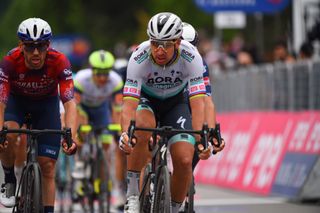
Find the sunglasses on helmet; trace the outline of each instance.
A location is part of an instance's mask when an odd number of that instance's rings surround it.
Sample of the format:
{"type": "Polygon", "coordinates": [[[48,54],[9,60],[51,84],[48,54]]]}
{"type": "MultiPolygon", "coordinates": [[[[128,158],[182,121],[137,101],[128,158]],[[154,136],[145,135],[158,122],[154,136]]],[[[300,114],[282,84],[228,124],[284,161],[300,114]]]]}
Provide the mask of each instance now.
{"type": "Polygon", "coordinates": [[[26,52],[33,53],[36,48],[39,52],[43,52],[46,51],[49,45],[47,42],[24,42],[23,45],[24,45],[24,49],[26,52]]]}

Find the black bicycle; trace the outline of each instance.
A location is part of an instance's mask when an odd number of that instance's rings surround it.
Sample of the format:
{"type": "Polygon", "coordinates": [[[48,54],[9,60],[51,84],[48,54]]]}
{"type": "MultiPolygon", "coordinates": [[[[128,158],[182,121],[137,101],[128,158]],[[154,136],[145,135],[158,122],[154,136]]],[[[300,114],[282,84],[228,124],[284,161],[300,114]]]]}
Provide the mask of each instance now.
{"type": "Polygon", "coordinates": [[[37,213],[39,212],[43,212],[42,193],[41,189],[42,185],[41,174],[41,170],[39,165],[37,161],[38,153],[38,143],[37,139],[39,135],[48,134],[55,134],[62,135],[66,140],[69,148],[72,142],[71,132],[70,128],[62,130],[43,129],[43,130],[32,129],[31,120],[31,116],[29,113],[26,118],[27,129],[8,129],[4,127],[0,134],[1,134],[1,142],[4,142],[7,134],[12,133],[27,134],[27,157],[26,164],[23,169],[21,179],[19,183],[17,192],[16,193],[16,198],[17,202],[12,211],[12,212],[27,213],[33,212],[37,213]]]}
{"type": "MultiPolygon", "coordinates": [[[[85,135],[83,139],[84,143],[79,157],[84,163],[84,171],[85,173],[84,178],[79,179],[81,182],[80,189],[75,188],[80,186],[76,186],[73,188],[81,195],[77,201],[80,202],[84,211],[93,213],[95,211],[94,206],[94,202],[98,200],[98,212],[101,213],[110,212],[111,200],[112,183],[110,171],[110,166],[108,161],[106,158],[101,140],[100,141],[100,136],[103,130],[106,129],[111,133],[116,132],[120,130],[120,125],[111,124],[106,127],[102,128],[96,128],[90,125],[84,125],[80,126],[79,131],[85,135]]],[[[72,182],[76,183],[76,179],[72,182]]]]}
{"type": "Polygon", "coordinates": [[[209,130],[208,126],[204,123],[202,130],[195,130],[175,129],[169,126],[164,126],[156,128],[141,128],[135,126],[135,121],[132,120],[128,129],[129,141],[134,137],[134,131],[148,131],[153,133],[153,143],[149,144],[149,149],[152,153],[152,157],[151,162],[147,164],[143,172],[142,185],[140,194],[139,198],[140,204],[140,212],[149,213],[151,212],[156,213],[160,212],[163,213],[171,213],[171,203],[170,180],[170,175],[169,170],[167,164],[167,152],[168,140],[171,135],[176,134],[197,134],[201,135],[202,140],[207,141],[209,130]]]}
{"type": "MultiPolygon", "coordinates": [[[[186,198],[184,201],[183,206],[183,210],[181,211],[180,209],[179,213],[194,213],[194,198],[195,192],[196,194],[195,187],[194,177],[192,174],[192,180],[190,185],[188,191],[186,198]]],[[[218,142],[218,146],[219,148],[222,142],[221,134],[220,125],[221,124],[217,123],[214,129],[211,128],[210,127],[208,137],[209,135],[209,141],[212,141],[213,139],[212,137],[216,138],[218,142]]],[[[193,171],[199,159],[194,157],[193,164],[193,171]]],[[[204,146],[206,149],[207,145],[206,141],[202,141],[203,146],[204,146]]],[[[212,154],[216,154],[214,150],[212,154]]],[[[196,155],[198,154],[196,151],[194,155],[196,155]]]]}

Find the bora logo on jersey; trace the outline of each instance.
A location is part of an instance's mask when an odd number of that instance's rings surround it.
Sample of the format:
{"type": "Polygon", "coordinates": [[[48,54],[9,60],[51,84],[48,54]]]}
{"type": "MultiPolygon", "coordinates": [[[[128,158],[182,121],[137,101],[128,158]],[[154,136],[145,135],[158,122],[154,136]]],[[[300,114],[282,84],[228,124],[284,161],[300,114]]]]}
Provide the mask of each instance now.
{"type": "Polygon", "coordinates": [[[189,62],[191,62],[195,57],[193,54],[189,52],[184,49],[183,49],[181,53],[181,57],[185,59],[189,62]]]}
{"type": "Polygon", "coordinates": [[[144,60],[148,58],[148,53],[145,49],[144,51],[140,53],[136,56],[134,58],[135,61],[139,64],[143,62],[144,60]]]}

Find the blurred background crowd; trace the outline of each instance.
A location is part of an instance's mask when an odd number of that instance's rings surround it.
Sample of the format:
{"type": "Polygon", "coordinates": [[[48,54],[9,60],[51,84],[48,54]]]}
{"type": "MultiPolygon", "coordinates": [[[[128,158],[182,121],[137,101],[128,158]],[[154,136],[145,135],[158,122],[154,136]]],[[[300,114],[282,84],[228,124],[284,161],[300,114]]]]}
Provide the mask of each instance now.
{"type": "MultiPolygon", "coordinates": [[[[115,68],[126,66],[127,60],[132,47],[147,39],[146,26],[150,17],[159,12],[168,11],[175,13],[185,22],[192,24],[198,30],[200,42],[198,47],[199,51],[209,66],[214,84],[224,81],[215,82],[216,74],[236,73],[240,70],[256,67],[261,71],[262,64],[278,62],[291,63],[295,64],[306,59],[313,60],[319,58],[320,40],[320,0],[262,0],[258,1],[186,0],[182,1],[172,0],[107,0],[94,0],[88,1],[80,0],[56,1],[44,0],[40,1],[34,0],[1,0],[0,9],[0,57],[4,56],[8,51],[17,45],[16,29],[19,23],[29,17],[40,17],[49,22],[53,32],[52,46],[67,55],[72,64],[74,73],[88,65],[88,54],[97,49],[105,49],[111,51],[117,58],[115,68]],[[240,12],[240,16],[235,16],[224,12],[240,12]],[[243,11],[233,11],[238,8],[232,4],[238,4],[243,11]],[[251,2],[255,3],[249,10],[251,2]],[[222,14],[222,19],[217,16],[222,14]]],[[[221,88],[215,92],[214,98],[217,97],[218,111],[226,107],[218,105],[225,100],[220,100],[219,90],[225,95],[226,90],[221,88]]],[[[245,92],[236,96],[242,97],[249,92],[245,92]]],[[[237,88],[234,88],[228,96],[232,95],[237,88]]],[[[248,84],[248,78],[241,84],[248,84]]],[[[235,105],[231,102],[227,102],[228,106],[235,105]]],[[[257,108],[246,105],[247,109],[257,108]]],[[[280,78],[282,82],[288,81],[284,78],[280,78]]],[[[252,90],[257,91],[257,86],[254,86],[252,90]]],[[[310,102],[304,95],[304,101],[310,102]]],[[[279,102],[273,98],[272,103],[279,102]]],[[[259,102],[263,96],[259,94],[259,102]]],[[[230,87],[230,82],[226,82],[230,87]]]]}
{"type": "MultiPolygon", "coordinates": [[[[188,0],[181,1],[171,0],[132,0],[128,1],[104,0],[95,0],[89,1],[73,0],[65,1],[59,0],[53,1],[45,0],[41,1],[33,0],[2,0],[0,6],[0,55],[2,56],[15,45],[17,40],[15,35],[17,26],[22,20],[28,17],[39,17],[48,21],[52,27],[54,35],[53,46],[67,54],[72,62],[75,71],[86,65],[88,54],[93,50],[101,48],[110,50],[119,58],[126,57],[127,50],[131,45],[139,43],[147,38],[146,31],[146,24],[150,17],[160,11],[168,11],[173,12],[180,16],[183,21],[190,23],[198,29],[200,36],[200,43],[199,50],[208,63],[210,68],[218,72],[224,72],[228,70],[235,70],[240,67],[279,60],[286,61],[293,61],[301,58],[312,57],[319,52],[318,47],[314,48],[314,41],[319,39],[319,4],[315,1],[311,1],[314,12],[305,13],[300,18],[311,23],[300,29],[305,35],[299,48],[295,48],[293,43],[294,37],[294,1],[289,0],[287,4],[283,9],[272,12],[264,13],[258,11],[245,14],[245,26],[219,28],[215,22],[215,12],[202,11],[197,5],[204,1],[188,0]]],[[[284,1],[273,1],[280,3],[284,1]]]]}

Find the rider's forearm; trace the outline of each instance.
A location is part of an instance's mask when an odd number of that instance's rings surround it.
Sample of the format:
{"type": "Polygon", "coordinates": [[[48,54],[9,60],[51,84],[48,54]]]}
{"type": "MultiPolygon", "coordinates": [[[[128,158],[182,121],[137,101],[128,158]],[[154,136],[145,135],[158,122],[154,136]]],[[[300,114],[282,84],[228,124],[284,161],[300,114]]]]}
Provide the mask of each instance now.
{"type": "Polygon", "coordinates": [[[215,127],[216,119],[216,115],[215,106],[211,96],[206,96],[205,99],[205,120],[207,123],[209,128],[213,128],[215,127]]]}
{"type": "Polygon", "coordinates": [[[4,121],[4,113],[6,105],[4,103],[0,102],[0,131],[3,127],[4,121]]]}
{"type": "MultiPolygon", "coordinates": [[[[192,99],[190,99],[190,104],[192,116],[192,126],[194,130],[201,130],[202,128],[202,126],[205,120],[205,103],[204,96],[200,96],[192,99]]],[[[196,139],[200,139],[200,135],[199,137],[197,134],[196,139]]]]}
{"type": "Polygon", "coordinates": [[[72,137],[74,141],[75,140],[77,129],[76,131],[77,126],[76,125],[76,117],[77,113],[76,104],[74,100],[73,99],[69,101],[65,103],[64,102],[65,114],[65,125],[67,128],[71,128],[72,133],[72,137]]]}
{"type": "Polygon", "coordinates": [[[123,101],[123,106],[121,114],[121,128],[123,132],[128,130],[128,128],[130,124],[130,120],[135,119],[136,111],[138,105],[138,101],[134,100],[133,100],[128,99],[123,101]]]}

